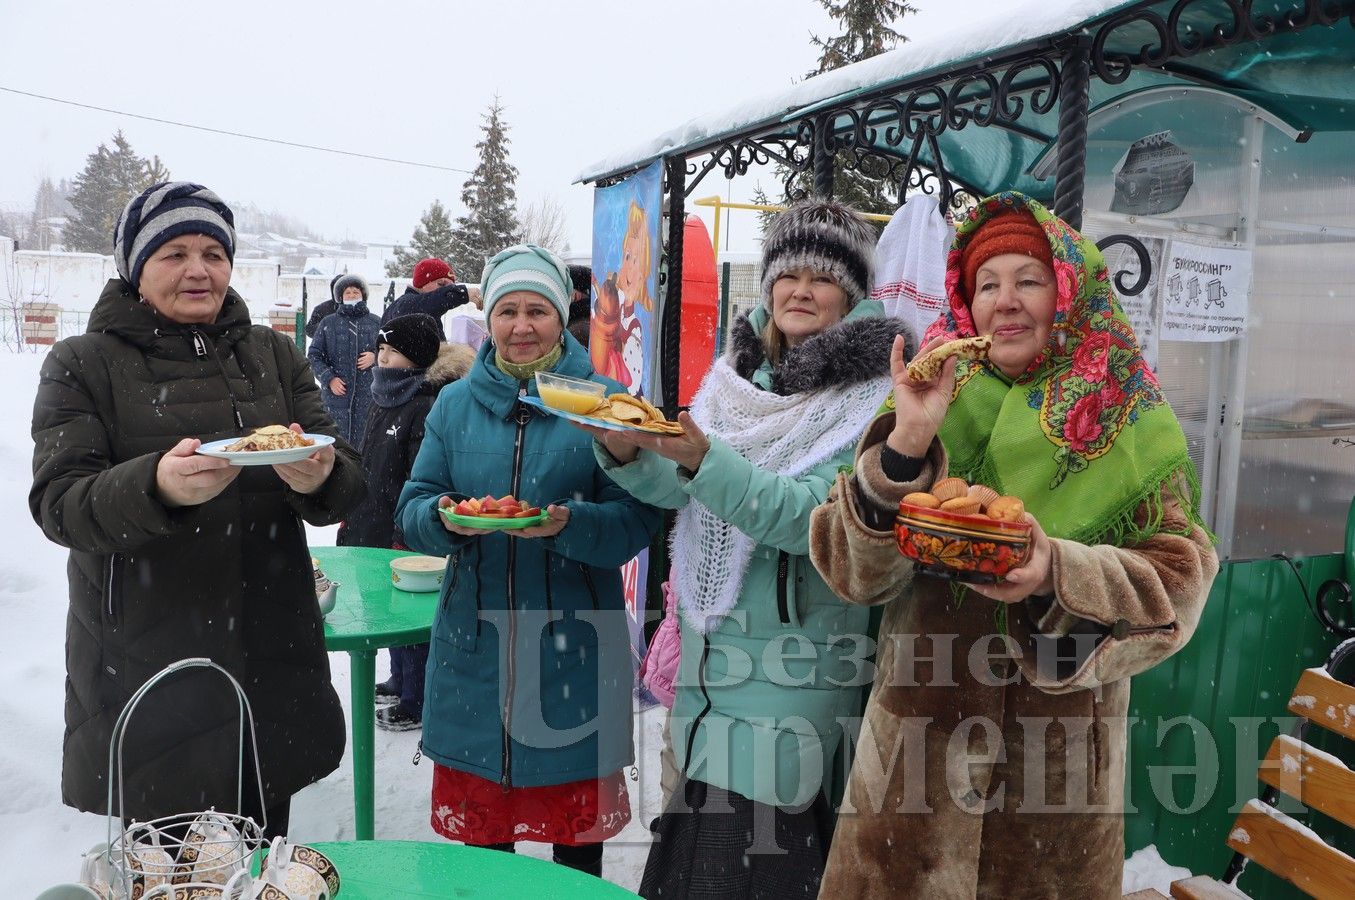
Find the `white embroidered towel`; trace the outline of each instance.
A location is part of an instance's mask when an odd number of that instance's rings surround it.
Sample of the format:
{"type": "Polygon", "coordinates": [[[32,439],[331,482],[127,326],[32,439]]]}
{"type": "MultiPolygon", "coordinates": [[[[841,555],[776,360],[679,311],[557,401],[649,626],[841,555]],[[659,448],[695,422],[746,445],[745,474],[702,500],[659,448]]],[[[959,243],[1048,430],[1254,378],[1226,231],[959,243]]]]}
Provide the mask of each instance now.
{"type": "Polygon", "coordinates": [[[877,245],[875,287],[870,297],[883,303],[887,315],[899,318],[908,324],[919,341],[928,327],[944,310],[946,303],[944,282],[946,258],[953,238],[953,231],[940,212],[936,197],[920,194],[907,200],[886,226],[877,245]]]}

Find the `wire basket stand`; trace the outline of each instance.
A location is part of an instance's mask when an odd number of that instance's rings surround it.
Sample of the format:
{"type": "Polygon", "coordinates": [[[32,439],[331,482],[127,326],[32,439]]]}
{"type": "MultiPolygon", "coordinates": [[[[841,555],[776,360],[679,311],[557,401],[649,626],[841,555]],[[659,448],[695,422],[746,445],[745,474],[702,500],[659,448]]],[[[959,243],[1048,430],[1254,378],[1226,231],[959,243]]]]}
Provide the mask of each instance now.
{"type": "Polygon", "coordinates": [[[131,697],[115,723],[109,745],[107,842],[97,853],[88,854],[83,881],[112,900],[132,900],[162,884],[225,886],[239,870],[248,868],[255,852],[261,847],[267,824],[257,744],[257,733],[249,701],[237,680],[221,666],[206,658],[187,658],[170,664],[146,681],[131,697]],[[207,668],[219,672],[235,690],[239,720],[236,812],[210,810],[169,815],[120,827],[126,822],[123,773],[123,744],[129,719],[144,696],[164,679],[190,668],[207,668]],[[246,723],[253,755],[262,821],[258,823],[243,813],[243,803],[246,723]],[[113,800],[115,771],[118,803],[115,820],[113,800]],[[90,871],[92,862],[102,875],[90,871]]]}

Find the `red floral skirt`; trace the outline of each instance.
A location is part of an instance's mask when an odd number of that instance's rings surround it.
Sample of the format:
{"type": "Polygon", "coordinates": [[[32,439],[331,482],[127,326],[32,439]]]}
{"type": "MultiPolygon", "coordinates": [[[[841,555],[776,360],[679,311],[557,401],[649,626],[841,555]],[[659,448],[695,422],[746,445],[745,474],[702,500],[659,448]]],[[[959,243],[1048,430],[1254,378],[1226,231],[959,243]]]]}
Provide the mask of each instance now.
{"type": "Polygon", "coordinates": [[[597,843],[617,835],[631,819],[629,798],[623,769],[601,778],[548,786],[503,788],[500,784],[474,775],[435,764],[433,781],[431,825],[436,832],[449,839],[477,846],[526,840],[568,845],[597,843]]]}

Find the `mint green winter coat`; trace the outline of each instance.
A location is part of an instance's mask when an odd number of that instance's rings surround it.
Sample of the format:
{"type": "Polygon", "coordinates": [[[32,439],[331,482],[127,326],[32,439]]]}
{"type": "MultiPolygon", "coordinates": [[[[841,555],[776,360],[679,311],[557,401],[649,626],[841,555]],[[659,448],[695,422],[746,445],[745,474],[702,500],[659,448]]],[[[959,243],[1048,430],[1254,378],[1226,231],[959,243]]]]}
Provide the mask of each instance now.
{"type": "MultiPolygon", "coordinates": [[[[871,670],[869,642],[847,637],[867,634],[868,609],[843,603],[827,586],[808,559],[810,514],[824,500],[839,470],[853,462],[854,441],[824,463],[795,478],[761,470],[719,439],[711,436],[711,447],[695,475],[653,452],[642,450],[634,462],[622,466],[595,442],[595,453],[606,474],[638,499],[660,508],[679,509],[693,498],[757,542],[733,611],[706,636],[681,618],[681,651],[671,729],[676,758],[687,776],[773,806],[796,806],[811,802],[821,789],[828,797],[845,778],[849,761],[839,757],[844,723],[860,716],[871,670]]],[[[841,323],[788,352],[775,372],[764,356],[758,337],[768,313],[762,306],[736,324],[729,359],[736,371],[759,387],[782,394],[829,388],[888,376],[889,348],[902,323],[883,318],[880,303],[862,300],[841,323]]]]}

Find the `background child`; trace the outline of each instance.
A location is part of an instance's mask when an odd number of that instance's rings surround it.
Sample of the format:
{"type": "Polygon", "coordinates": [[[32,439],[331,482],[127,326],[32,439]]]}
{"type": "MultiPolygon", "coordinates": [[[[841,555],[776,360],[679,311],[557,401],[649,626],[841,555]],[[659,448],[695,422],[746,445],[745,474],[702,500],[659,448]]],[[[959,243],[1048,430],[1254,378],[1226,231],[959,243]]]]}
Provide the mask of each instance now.
{"type": "MultiPolygon", "coordinates": [[[[368,479],[367,497],[340,527],[337,544],[407,549],[394,519],[395,504],[418,452],[424,433],[424,421],[441,387],[467,373],[475,353],[463,345],[440,344],[437,321],[427,314],[417,313],[392,318],[377,334],[377,363],[372,386],[372,404],[363,441],[362,465],[368,479]]],[[[396,731],[413,730],[421,725],[428,644],[391,648],[391,678],[376,687],[375,702],[393,704],[378,711],[376,722],[382,729],[396,731]]]]}

